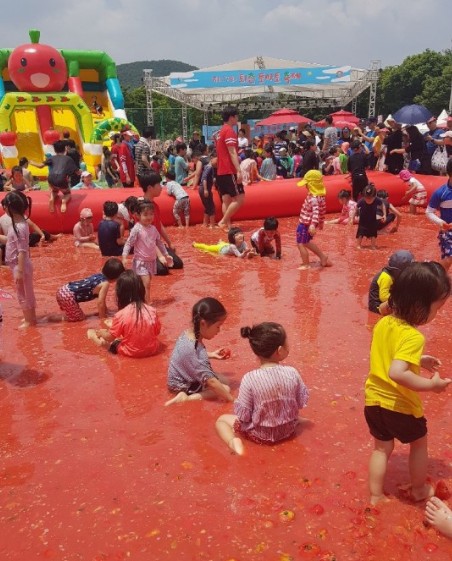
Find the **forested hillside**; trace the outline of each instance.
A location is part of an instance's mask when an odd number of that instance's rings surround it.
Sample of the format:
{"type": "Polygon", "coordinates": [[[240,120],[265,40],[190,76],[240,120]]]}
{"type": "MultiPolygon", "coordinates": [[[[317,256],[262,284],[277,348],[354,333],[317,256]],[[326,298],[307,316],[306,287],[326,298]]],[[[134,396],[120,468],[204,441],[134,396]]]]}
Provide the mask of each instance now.
{"type": "Polygon", "coordinates": [[[143,69],[152,69],[155,76],[160,77],[169,75],[172,72],[184,72],[197,69],[197,67],[179,61],[167,60],[158,60],[154,61],[139,61],[117,65],[118,77],[122,88],[136,88],[142,85],[143,69]]]}

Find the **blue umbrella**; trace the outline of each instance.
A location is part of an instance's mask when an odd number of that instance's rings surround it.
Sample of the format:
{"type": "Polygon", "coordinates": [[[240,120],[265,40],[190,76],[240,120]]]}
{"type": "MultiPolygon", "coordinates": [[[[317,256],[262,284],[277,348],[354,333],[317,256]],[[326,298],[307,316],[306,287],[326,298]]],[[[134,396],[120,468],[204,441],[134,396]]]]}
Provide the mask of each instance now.
{"type": "Polygon", "coordinates": [[[422,105],[413,104],[411,105],[407,105],[403,107],[393,114],[394,120],[399,123],[411,125],[414,125],[422,123],[426,123],[429,118],[432,117],[432,113],[428,109],[422,105]]]}

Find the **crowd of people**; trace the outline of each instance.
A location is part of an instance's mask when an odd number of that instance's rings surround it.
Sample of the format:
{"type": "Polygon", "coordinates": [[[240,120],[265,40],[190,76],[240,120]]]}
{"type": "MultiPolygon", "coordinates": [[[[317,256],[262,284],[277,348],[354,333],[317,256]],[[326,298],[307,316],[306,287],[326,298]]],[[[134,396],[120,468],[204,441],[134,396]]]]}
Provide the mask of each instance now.
{"type": "MultiPolygon", "coordinates": [[[[389,203],[386,191],[378,191],[366,176],[366,169],[379,169],[383,158],[388,172],[395,173],[407,184],[406,196],[412,212],[427,204],[426,215],[437,227],[442,262],[417,262],[408,250],[397,251],[372,281],[369,291],[369,310],[382,315],[374,330],[370,356],[370,370],[365,386],[365,418],[374,441],[369,468],[370,503],[385,501],[384,478],[395,439],[410,446],[410,485],[406,492],[413,501],[427,500],[426,520],[452,538],[452,511],[435,496],[435,489],[427,478],[427,428],[419,392],[430,391],[437,393],[445,391],[452,380],[438,375],[439,359],[423,354],[424,338],[417,328],[432,321],[450,295],[451,287],[448,271],[452,262],[452,159],[447,160],[445,184],[435,191],[428,202],[422,183],[412,174],[422,169],[434,173],[427,145],[448,147],[449,131],[436,134],[432,123],[422,152],[416,151],[411,133],[407,128],[408,144],[397,147],[393,136],[404,138],[400,125],[390,122],[391,130],[371,120],[366,129],[342,130],[339,136],[330,118],[322,140],[309,127],[278,134],[272,143],[263,146],[260,138],[250,147],[244,131],[235,132],[239,114],[232,106],[223,110],[223,125],[212,148],[202,144],[198,138],[169,147],[163,160],[149,126],[132,146],[133,131],[123,130],[104,155],[103,169],[117,158],[119,180],[126,189],[138,181],[144,197],[127,197],[123,204],[105,201],[97,238],[92,225],[92,210],[84,208],[74,229],[74,244],[98,250],[107,258],[101,270],[85,278],[69,281],[57,290],[56,300],[62,313],[48,318],[53,321],[84,321],[85,315],[80,304],[96,299],[103,327],[86,333],[93,343],[113,353],[138,358],[157,354],[161,349],[158,338],[161,327],[157,312],[151,305],[151,279],[160,271],[183,266],[161,221],[158,199],[164,186],[175,199],[173,215],[179,227],[189,227],[190,203],[186,188],[197,189],[204,208],[204,226],[215,226],[215,206],[212,191],[215,184],[221,199],[223,215],[217,226],[227,231],[228,241],[213,245],[198,242],[192,245],[201,250],[247,258],[284,258],[277,218],[265,216],[262,227],[251,234],[249,248],[243,231],[231,224],[236,211],[244,204],[246,188],[252,181],[266,181],[281,177],[299,177],[298,185],[307,189],[295,234],[301,261],[300,271],[310,268],[309,252],[318,256],[321,268],[333,266],[329,257],[314,240],[325,221],[326,206],[324,174],[351,174],[352,190],[342,189],[338,195],[343,207],[340,217],[330,223],[357,225],[356,235],[360,249],[365,237],[374,248],[379,226],[397,232],[402,214],[389,203]],[[112,319],[108,317],[105,298],[114,283],[118,310],[112,319]],[[431,377],[420,376],[421,366],[432,373],[431,377]],[[133,251],[131,268],[127,259],[133,251]]],[[[307,403],[309,392],[295,368],[281,364],[289,355],[287,335],[282,324],[270,321],[241,328],[241,336],[247,338],[261,365],[243,376],[237,398],[232,395],[228,382],[211,368],[210,359],[227,360],[231,351],[223,347],[209,353],[203,343],[216,337],[228,313],[222,302],[206,296],[192,306],[190,327],[181,333],[169,358],[167,386],[172,395],[166,406],[193,400],[220,399],[233,403],[234,413],[220,416],[215,424],[220,437],[235,454],[245,454],[244,439],[260,443],[275,443],[293,436],[298,424],[305,421],[298,413],[307,403]]],[[[31,201],[23,192],[29,188],[18,174],[11,189],[2,202],[7,220],[2,224],[5,259],[12,272],[23,317],[22,328],[37,324],[32,265],[29,248],[31,228],[39,228],[30,221],[31,201]]],[[[69,146],[63,140],[55,143],[55,154],[41,165],[49,166],[50,211],[54,211],[56,194],[62,191],[62,211],[70,201],[72,182],[82,183],[81,189],[93,189],[90,178],[67,153],[69,146]]]]}

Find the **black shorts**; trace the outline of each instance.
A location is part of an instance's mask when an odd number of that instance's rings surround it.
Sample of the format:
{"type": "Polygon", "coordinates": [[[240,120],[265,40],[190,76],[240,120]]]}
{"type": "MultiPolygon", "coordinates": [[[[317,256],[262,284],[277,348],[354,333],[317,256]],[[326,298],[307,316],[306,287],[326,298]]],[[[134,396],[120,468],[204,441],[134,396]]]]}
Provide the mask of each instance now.
{"type": "Polygon", "coordinates": [[[383,441],[389,441],[396,439],[405,444],[413,442],[427,435],[427,422],[425,417],[417,418],[413,416],[385,409],[379,406],[365,406],[364,410],[365,418],[372,436],[377,439],[383,441]]]}
{"type": "Polygon", "coordinates": [[[236,197],[239,195],[244,194],[244,188],[242,184],[238,184],[236,175],[232,174],[226,175],[217,176],[216,180],[216,184],[219,192],[221,196],[228,195],[231,197],[236,197]]]}
{"type": "Polygon", "coordinates": [[[366,173],[361,173],[359,174],[352,175],[352,192],[354,200],[357,201],[363,190],[368,184],[368,179],[366,173]]]}

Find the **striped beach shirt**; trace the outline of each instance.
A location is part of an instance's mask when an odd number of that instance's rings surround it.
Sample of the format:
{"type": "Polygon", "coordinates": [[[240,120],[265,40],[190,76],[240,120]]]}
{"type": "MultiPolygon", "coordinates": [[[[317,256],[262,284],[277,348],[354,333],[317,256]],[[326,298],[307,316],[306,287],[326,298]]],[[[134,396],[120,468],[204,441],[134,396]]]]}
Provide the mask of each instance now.
{"type": "Polygon", "coordinates": [[[298,411],[307,404],[309,393],[301,378],[299,373],[294,367],[278,365],[267,368],[259,368],[246,373],[241,382],[238,397],[234,404],[234,410],[239,420],[242,432],[248,432],[260,440],[266,442],[275,442],[290,437],[293,433],[298,422],[298,411]]]}

